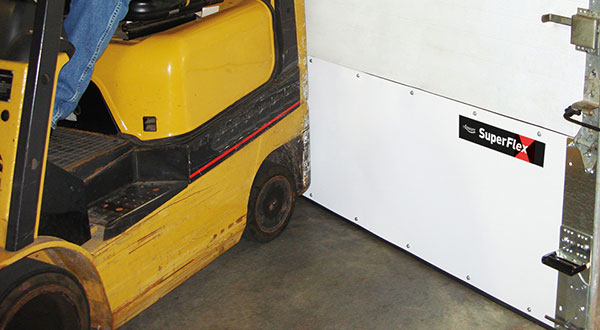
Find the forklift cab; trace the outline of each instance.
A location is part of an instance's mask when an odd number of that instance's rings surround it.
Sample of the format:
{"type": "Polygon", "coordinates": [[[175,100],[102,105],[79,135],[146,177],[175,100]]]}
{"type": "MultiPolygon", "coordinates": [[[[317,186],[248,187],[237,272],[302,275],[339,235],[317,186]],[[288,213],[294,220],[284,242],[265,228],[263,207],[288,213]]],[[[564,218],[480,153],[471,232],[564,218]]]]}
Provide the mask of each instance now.
{"type": "Polygon", "coordinates": [[[58,71],[68,60],[69,44],[62,34],[63,4],[54,0],[25,1],[9,0],[0,5],[3,28],[0,33],[0,104],[2,116],[0,127],[0,328],[38,327],[53,320],[46,319],[47,308],[71,329],[119,327],[239,241],[243,233],[263,243],[276,238],[284,229],[292,214],[295,197],[307,189],[309,182],[303,1],[297,0],[191,0],[131,1],[128,14],[94,69],[91,84],[82,97],[74,121],[62,121],[54,131],[49,126],[58,71]]]}

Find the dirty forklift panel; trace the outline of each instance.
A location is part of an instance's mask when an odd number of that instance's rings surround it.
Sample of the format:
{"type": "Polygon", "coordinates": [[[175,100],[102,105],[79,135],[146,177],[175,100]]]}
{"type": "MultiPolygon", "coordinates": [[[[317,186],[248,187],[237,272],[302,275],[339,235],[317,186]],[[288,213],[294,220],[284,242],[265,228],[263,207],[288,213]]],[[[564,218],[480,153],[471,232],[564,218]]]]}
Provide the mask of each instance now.
{"type": "MultiPolygon", "coordinates": [[[[68,42],[60,38],[64,5],[48,0],[27,4],[28,13],[14,14],[15,0],[0,5],[0,17],[14,18],[19,33],[1,36],[0,41],[23,48],[0,56],[0,236],[0,277],[6,280],[0,284],[0,329],[17,311],[4,298],[21,303],[25,298],[13,288],[26,287],[42,278],[63,278],[65,285],[56,284],[56,289],[81,301],[83,291],[87,300],[67,312],[78,317],[92,328],[118,328],[238,242],[244,232],[248,210],[256,183],[269,179],[267,168],[276,167],[288,174],[288,195],[281,197],[291,201],[308,188],[310,171],[308,157],[308,122],[304,6],[303,0],[203,0],[154,2],[133,0],[127,16],[96,66],[91,82],[71,120],[59,121],[57,129],[49,130],[53,86],[48,67],[57,72],[67,61],[68,42]],[[34,28],[17,20],[35,12],[34,28]],[[22,50],[33,49],[31,59],[22,50]],[[38,88],[45,93],[27,93],[38,88]],[[39,177],[28,176],[34,169],[39,177]],[[35,105],[26,113],[26,104],[35,105]],[[10,198],[17,191],[19,199],[10,198]]],[[[43,289],[26,293],[46,300],[43,289]]]]}

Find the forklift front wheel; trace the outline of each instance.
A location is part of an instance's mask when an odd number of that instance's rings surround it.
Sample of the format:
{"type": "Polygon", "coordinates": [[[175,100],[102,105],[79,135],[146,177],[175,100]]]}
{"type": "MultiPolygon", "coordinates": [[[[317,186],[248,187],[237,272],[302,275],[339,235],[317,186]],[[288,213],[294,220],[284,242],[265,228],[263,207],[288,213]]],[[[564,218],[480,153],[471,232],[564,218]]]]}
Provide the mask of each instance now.
{"type": "Polygon", "coordinates": [[[255,240],[261,242],[268,242],[276,238],[286,227],[290,219],[293,212],[296,196],[294,180],[292,175],[288,169],[282,166],[271,163],[267,163],[261,167],[254,181],[251,191],[248,206],[247,223],[245,233],[245,237],[249,236],[255,240]]]}
{"type": "Polygon", "coordinates": [[[12,330],[17,329],[64,329],[73,330],[90,329],[89,306],[84,292],[80,285],[70,276],[62,273],[52,271],[55,267],[47,265],[51,272],[39,273],[25,279],[15,285],[5,293],[4,298],[0,304],[0,329],[12,330]]]}

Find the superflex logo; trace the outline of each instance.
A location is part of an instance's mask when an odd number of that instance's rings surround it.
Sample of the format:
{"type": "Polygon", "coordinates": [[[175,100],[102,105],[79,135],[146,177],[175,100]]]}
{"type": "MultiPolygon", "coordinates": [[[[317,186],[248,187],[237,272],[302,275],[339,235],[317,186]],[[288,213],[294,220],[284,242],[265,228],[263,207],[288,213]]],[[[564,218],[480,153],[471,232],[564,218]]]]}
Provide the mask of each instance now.
{"type": "Polygon", "coordinates": [[[543,167],[544,163],[545,149],[545,144],[539,141],[511,132],[465,117],[459,116],[459,137],[463,139],[533,164],[543,167]]]}

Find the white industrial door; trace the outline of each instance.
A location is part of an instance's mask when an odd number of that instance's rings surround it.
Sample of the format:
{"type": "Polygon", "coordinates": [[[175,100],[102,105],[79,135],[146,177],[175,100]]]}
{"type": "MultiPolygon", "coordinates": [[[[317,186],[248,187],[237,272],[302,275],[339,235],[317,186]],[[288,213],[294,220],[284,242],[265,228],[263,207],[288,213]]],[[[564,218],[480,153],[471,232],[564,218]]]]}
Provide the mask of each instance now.
{"type": "Polygon", "coordinates": [[[472,0],[416,1],[394,0],[365,1],[351,0],[306,0],[309,61],[309,103],[311,114],[312,185],[307,193],[308,197],[381,237],[543,322],[545,315],[554,315],[558,273],[540,262],[541,256],[557,248],[561,221],[567,135],[575,134],[578,128],[562,119],[562,110],[582,93],[585,55],[568,48],[569,27],[541,24],[540,17],[546,13],[573,13],[588,2],[562,0],[489,2],[472,0]],[[520,137],[525,151],[509,156],[510,136],[520,137]],[[485,136],[477,143],[461,137],[461,129],[473,130],[478,125],[473,137],[485,136]],[[496,132],[500,141],[495,144],[483,133],[496,132]],[[536,161],[533,157],[533,142],[536,146],[536,161]]]}

